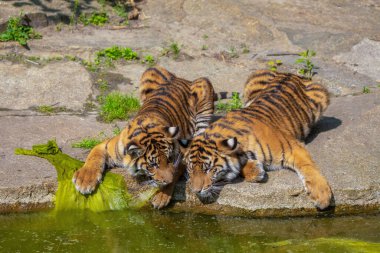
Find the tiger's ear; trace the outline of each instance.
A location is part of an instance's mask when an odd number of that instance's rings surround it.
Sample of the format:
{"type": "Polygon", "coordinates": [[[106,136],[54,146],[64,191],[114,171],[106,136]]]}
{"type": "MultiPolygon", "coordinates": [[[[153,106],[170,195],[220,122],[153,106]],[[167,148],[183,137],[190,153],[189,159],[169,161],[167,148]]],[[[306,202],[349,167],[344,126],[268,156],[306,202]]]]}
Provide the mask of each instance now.
{"type": "Polygon", "coordinates": [[[174,138],[178,137],[179,133],[179,127],[165,127],[164,130],[166,133],[170,138],[174,138]]]}
{"type": "Polygon", "coordinates": [[[227,153],[231,153],[237,150],[238,146],[238,142],[236,137],[231,137],[233,138],[226,139],[222,141],[221,140],[220,147],[218,149],[223,152],[227,153]]]}

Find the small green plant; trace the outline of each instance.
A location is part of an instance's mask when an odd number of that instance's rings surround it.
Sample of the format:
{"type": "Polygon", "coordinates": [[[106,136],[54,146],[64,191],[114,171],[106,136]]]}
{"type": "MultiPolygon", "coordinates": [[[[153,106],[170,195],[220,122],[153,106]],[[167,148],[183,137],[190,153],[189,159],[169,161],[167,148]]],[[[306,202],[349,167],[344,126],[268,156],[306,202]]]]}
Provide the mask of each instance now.
{"type": "Polygon", "coordinates": [[[370,88],[366,86],[364,86],[362,92],[362,93],[367,94],[371,92],[370,88]]]}
{"type": "Polygon", "coordinates": [[[37,109],[37,111],[41,113],[48,114],[48,115],[54,113],[54,107],[46,105],[41,105],[43,106],[38,106],[37,109]]]}
{"type": "Polygon", "coordinates": [[[62,28],[63,24],[62,23],[58,23],[55,27],[55,30],[58,32],[62,31],[62,28]]]}
{"type": "Polygon", "coordinates": [[[135,112],[140,108],[140,104],[139,99],[131,95],[124,95],[119,92],[112,92],[105,96],[100,108],[100,115],[105,122],[111,122],[116,119],[125,120],[129,118],[131,114],[135,112]]]}
{"type": "Polygon", "coordinates": [[[17,41],[20,45],[25,46],[27,46],[27,41],[30,39],[39,39],[43,37],[32,28],[33,27],[27,26],[22,24],[21,19],[20,17],[11,17],[8,22],[7,28],[4,32],[0,34],[0,41],[17,41]]]}
{"type": "Polygon", "coordinates": [[[128,14],[124,6],[120,4],[116,4],[113,8],[113,9],[118,16],[124,18],[128,18],[128,14]]]}
{"type": "Polygon", "coordinates": [[[181,50],[179,45],[177,43],[173,42],[169,47],[171,52],[173,53],[175,59],[178,58],[180,51],[181,50]]]}
{"type": "Polygon", "coordinates": [[[243,54],[248,54],[250,52],[249,48],[245,47],[244,47],[242,51],[243,54]]]}
{"type": "Polygon", "coordinates": [[[64,58],[70,61],[77,61],[77,57],[72,55],[65,55],[64,58]]]}
{"type": "Polygon", "coordinates": [[[79,0],[74,0],[73,5],[72,13],[70,17],[70,25],[73,25],[77,23],[77,19],[79,12],[79,0]]]}
{"type": "Polygon", "coordinates": [[[232,97],[230,101],[224,103],[220,100],[217,102],[216,107],[216,111],[219,112],[229,112],[229,111],[238,109],[242,108],[243,104],[239,96],[239,93],[235,92],[233,92],[232,95],[232,97]]]}
{"type": "Polygon", "coordinates": [[[208,48],[208,46],[206,45],[202,45],[201,51],[202,50],[207,50],[208,48]]]}
{"type": "Polygon", "coordinates": [[[100,92],[104,94],[106,92],[110,89],[110,87],[107,81],[102,79],[98,79],[97,82],[100,92]]]}
{"type": "Polygon", "coordinates": [[[42,59],[38,56],[26,56],[26,60],[27,58],[28,60],[37,62],[41,60],[42,59]]]}
{"type": "Polygon", "coordinates": [[[205,38],[205,40],[209,38],[210,37],[206,34],[205,33],[202,37],[204,40],[205,38]]]}
{"type": "Polygon", "coordinates": [[[179,56],[181,49],[180,45],[178,43],[174,42],[167,47],[162,50],[161,55],[166,56],[172,55],[174,59],[177,59],[179,56]]]}
{"type": "Polygon", "coordinates": [[[79,17],[79,21],[85,25],[87,25],[91,24],[97,26],[102,26],[106,23],[108,22],[109,18],[106,12],[94,12],[90,14],[81,14],[79,17]]]}
{"type": "Polygon", "coordinates": [[[242,53],[244,54],[248,54],[250,51],[248,47],[244,42],[243,44],[241,44],[242,49],[242,53]]]}
{"type": "Polygon", "coordinates": [[[81,64],[87,68],[87,70],[92,71],[90,72],[95,72],[99,70],[99,64],[101,63],[97,64],[93,62],[84,60],[81,60],[81,64]]]}
{"type": "Polygon", "coordinates": [[[294,62],[297,64],[301,64],[301,68],[298,70],[298,74],[299,74],[309,79],[311,79],[313,75],[314,65],[310,59],[316,55],[316,52],[312,50],[307,49],[307,50],[300,53],[299,55],[300,57],[294,62]]]}
{"type": "Polygon", "coordinates": [[[280,60],[271,60],[267,62],[267,64],[269,68],[269,70],[273,71],[277,71],[278,67],[282,65],[282,61],[280,60]]]}
{"type": "Polygon", "coordinates": [[[132,48],[125,47],[125,48],[117,46],[114,46],[110,48],[106,48],[97,52],[96,54],[95,63],[97,65],[104,63],[109,66],[112,66],[112,63],[114,60],[123,59],[127,61],[138,59],[138,54],[131,49],[132,48]]]}
{"type": "Polygon", "coordinates": [[[119,126],[116,126],[112,131],[114,136],[115,136],[120,134],[122,130],[119,126]]]}
{"type": "Polygon", "coordinates": [[[72,144],[72,147],[75,148],[91,149],[102,142],[103,141],[95,138],[92,138],[88,137],[90,138],[85,138],[81,140],[78,142],[72,144]]]}
{"type": "Polygon", "coordinates": [[[84,138],[79,141],[72,144],[73,149],[74,148],[91,149],[102,142],[106,139],[104,132],[100,132],[98,136],[94,137],[88,137],[84,138]]]}
{"type": "Polygon", "coordinates": [[[147,54],[149,55],[146,55],[144,56],[143,63],[148,65],[149,66],[153,66],[156,62],[155,58],[151,55],[147,54]]]}
{"type": "Polygon", "coordinates": [[[239,55],[235,47],[231,46],[228,52],[230,58],[238,58],[239,56],[239,55]]]}

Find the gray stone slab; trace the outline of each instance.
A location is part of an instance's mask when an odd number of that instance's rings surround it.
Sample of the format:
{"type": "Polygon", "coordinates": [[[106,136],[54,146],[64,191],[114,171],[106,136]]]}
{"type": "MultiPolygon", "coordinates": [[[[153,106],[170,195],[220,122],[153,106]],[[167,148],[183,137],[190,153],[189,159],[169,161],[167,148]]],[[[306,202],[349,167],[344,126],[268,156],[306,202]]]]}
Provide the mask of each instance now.
{"type": "Polygon", "coordinates": [[[84,67],[78,63],[74,62],[60,62],[49,64],[43,67],[35,66],[27,66],[23,64],[15,64],[5,61],[0,61],[1,82],[0,87],[0,108],[17,110],[44,105],[64,107],[74,110],[79,110],[83,109],[83,105],[91,93],[91,89],[92,85],[90,76],[84,67]]]}
{"type": "Polygon", "coordinates": [[[376,41],[370,40],[366,38],[359,43],[355,45],[351,48],[350,52],[340,54],[333,59],[338,62],[342,63],[352,70],[369,76],[376,80],[380,81],[380,75],[379,71],[380,67],[380,42],[376,41]]]}

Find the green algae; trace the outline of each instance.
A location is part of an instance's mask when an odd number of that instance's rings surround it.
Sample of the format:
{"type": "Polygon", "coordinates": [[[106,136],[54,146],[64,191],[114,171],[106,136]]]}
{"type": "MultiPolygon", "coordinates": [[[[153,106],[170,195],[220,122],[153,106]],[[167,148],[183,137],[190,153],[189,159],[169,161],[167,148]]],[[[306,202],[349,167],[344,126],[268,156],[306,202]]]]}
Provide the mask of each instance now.
{"type": "Polygon", "coordinates": [[[372,253],[376,253],[380,251],[380,243],[369,242],[358,240],[342,238],[322,238],[324,237],[310,240],[288,240],[271,243],[267,243],[266,245],[275,248],[277,252],[281,253],[282,252],[351,252],[372,253]]]}
{"type": "Polygon", "coordinates": [[[19,148],[15,149],[15,154],[20,155],[25,155],[36,156],[48,160],[55,168],[57,172],[58,186],[55,197],[55,211],[80,210],[89,210],[97,212],[111,210],[120,210],[128,208],[140,208],[146,204],[158,189],[150,189],[141,193],[137,198],[133,198],[131,194],[128,193],[123,176],[109,172],[105,173],[102,182],[94,193],[90,195],[83,195],[76,190],[72,180],[74,172],[83,166],[84,162],[77,160],[62,152],[58,146],[55,140],[50,140],[45,144],[41,144],[35,145],[29,150],[19,148]]]}

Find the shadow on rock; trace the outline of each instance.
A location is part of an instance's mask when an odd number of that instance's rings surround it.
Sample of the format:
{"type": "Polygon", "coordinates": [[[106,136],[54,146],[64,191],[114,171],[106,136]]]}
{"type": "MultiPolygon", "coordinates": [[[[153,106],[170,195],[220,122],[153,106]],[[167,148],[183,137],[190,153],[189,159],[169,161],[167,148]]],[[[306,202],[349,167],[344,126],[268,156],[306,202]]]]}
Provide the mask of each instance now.
{"type": "Polygon", "coordinates": [[[333,117],[322,117],[322,118],[312,129],[310,133],[306,139],[305,138],[305,143],[307,144],[312,142],[320,133],[328,131],[334,129],[338,127],[342,124],[342,121],[340,119],[333,117]]]}

